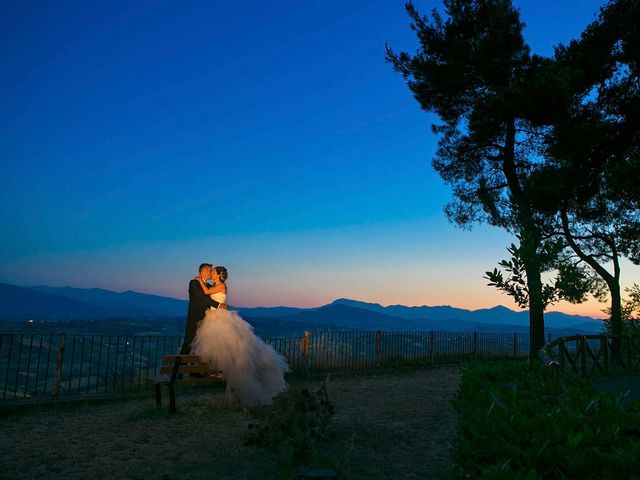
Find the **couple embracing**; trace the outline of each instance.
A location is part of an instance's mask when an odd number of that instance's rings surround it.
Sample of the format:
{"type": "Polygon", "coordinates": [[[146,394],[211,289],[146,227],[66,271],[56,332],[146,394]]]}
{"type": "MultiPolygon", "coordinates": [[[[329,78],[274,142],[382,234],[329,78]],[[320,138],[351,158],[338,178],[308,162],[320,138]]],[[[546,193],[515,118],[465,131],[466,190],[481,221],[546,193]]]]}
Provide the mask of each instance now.
{"type": "Polygon", "coordinates": [[[255,334],[251,325],[240,317],[235,311],[230,311],[226,303],[227,293],[226,281],[228,273],[225,267],[202,263],[199,268],[199,275],[189,282],[189,306],[184,340],[180,354],[197,354],[214,369],[221,371],[227,383],[241,401],[250,406],[271,404],[274,396],[288,388],[283,375],[290,370],[285,359],[255,334]]]}

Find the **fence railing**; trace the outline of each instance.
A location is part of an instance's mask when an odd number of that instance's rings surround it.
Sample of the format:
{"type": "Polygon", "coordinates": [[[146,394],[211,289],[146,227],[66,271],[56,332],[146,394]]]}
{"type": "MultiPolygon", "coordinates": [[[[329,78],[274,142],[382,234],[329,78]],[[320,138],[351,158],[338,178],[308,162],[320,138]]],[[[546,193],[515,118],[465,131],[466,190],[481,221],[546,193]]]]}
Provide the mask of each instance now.
{"type": "Polygon", "coordinates": [[[137,391],[145,386],[147,378],[156,372],[164,354],[176,353],[181,344],[181,336],[131,336],[63,334],[0,334],[0,399],[5,400],[131,392],[137,391]]]}
{"type": "MultiPolygon", "coordinates": [[[[12,333],[0,335],[0,401],[87,396],[141,391],[149,387],[148,379],[156,374],[165,354],[178,354],[182,341],[180,336],[126,336],[104,335],[12,333]]],[[[412,332],[389,332],[385,331],[345,332],[308,332],[302,338],[269,338],[264,340],[284,356],[294,372],[305,373],[342,370],[347,371],[367,370],[413,364],[432,364],[466,360],[477,357],[527,357],[529,348],[529,335],[512,333],[412,332]]]]}
{"type": "Polygon", "coordinates": [[[640,371],[640,336],[634,335],[613,336],[609,335],[578,335],[562,337],[548,343],[540,350],[539,356],[546,365],[558,367],[562,370],[569,370],[584,376],[591,376],[595,374],[607,374],[618,370],[629,371],[640,371]]]}
{"type": "Polygon", "coordinates": [[[279,340],[291,339],[277,339],[269,340],[279,352],[283,353],[295,371],[356,370],[367,370],[377,368],[385,368],[407,364],[434,363],[441,363],[466,360],[477,357],[524,357],[528,356],[529,340],[528,335],[513,333],[490,333],[419,331],[366,331],[362,332],[322,332],[311,334],[298,340],[299,349],[295,350],[293,356],[289,355],[289,350],[279,348],[279,340]]]}

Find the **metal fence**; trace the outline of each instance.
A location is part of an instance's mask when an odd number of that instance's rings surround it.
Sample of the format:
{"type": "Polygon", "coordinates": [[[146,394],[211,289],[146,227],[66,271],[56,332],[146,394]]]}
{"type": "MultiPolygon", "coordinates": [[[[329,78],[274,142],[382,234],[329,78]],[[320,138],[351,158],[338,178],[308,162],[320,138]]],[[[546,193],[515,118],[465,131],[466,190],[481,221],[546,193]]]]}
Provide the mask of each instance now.
{"type": "Polygon", "coordinates": [[[177,352],[181,344],[181,336],[129,336],[64,334],[0,334],[0,399],[5,400],[132,392],[145,388],[146,380],[157,371],[163,355],[177,352]]]}
{"type": "MultiPolygon", "coordinates": [[[[164,355],[178,353],[182,342],[180,336],[134,336],[12,333],[0,335],[0,400],[6,401],[99,395],[141,391],[149,387],[149,378],[156,375],[164,355]]],[[[367,370],[414,364],[432,364],[466,360],[478,357],[527,357],[529,350],[529,335],[510,333],[412,332],[334,332],[308,333],[299,338],[271,338],[264,339],[286,358],[293,371],[308,373],[342,370],[347,371],[367,370]]]]}
{"type": "Polygon", "coordinates": [[[324,371],[347,370],[351,371],[390,367],[411,364],[443,363],[466,360],[478,357],[527,357],[529,350],[529,335],[513,333],[492,333],[417,331],[374,331],[363,332],[319,332],[300,339],[279,339],[269,340],[279,352],[283,353],[295,371],[324,371]],[[291,348],[290,340],[295,340],[299,344],[299,348],[291,348]]]}

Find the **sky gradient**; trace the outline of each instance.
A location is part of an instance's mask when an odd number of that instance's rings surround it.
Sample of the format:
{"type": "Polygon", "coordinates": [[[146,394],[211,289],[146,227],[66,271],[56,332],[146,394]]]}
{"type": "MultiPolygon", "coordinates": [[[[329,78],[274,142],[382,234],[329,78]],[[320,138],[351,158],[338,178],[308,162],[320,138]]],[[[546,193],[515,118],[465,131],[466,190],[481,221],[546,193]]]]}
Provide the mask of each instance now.
{"type": "MultiPolygon", "coordinates": [[[[381,0],[344,2],[191,2],[106,3],[86,2],[4,2],[0,8],[0,157],[0,281],[22,285],[44,284],[140,291],[186,298],[186,286],[201,261],[223,264],[229,269],[230,303],[243,306],[270,305],[318,306],[341,296],[386,304],[453,305],[473,309],[514,303],[487,285],[482,275],[504,257],[511,238],[504,232],[484,225],[465,232],[448,223],[441,209],[451,194],[429,164],[437,142],[429,127],[437,119],[421,111],[402,79],[384,60],[385,42],[397,50],[415,51],[417,44],[402,2],[381,0]]],[[[549,55],[554,45],[575,38],[594,17],[602,1],[516,1],[526,25],[525,35],[534,52],[549,55]]],[[[551,309],[597,316],[603,306],[593,301],[581,306],[561,304],[551,309]]],[[[639,269],[623,262],[623,286],[640,281],[639,269]]],[[[424,13],[440,2],[415,2],[424,13]]]]}

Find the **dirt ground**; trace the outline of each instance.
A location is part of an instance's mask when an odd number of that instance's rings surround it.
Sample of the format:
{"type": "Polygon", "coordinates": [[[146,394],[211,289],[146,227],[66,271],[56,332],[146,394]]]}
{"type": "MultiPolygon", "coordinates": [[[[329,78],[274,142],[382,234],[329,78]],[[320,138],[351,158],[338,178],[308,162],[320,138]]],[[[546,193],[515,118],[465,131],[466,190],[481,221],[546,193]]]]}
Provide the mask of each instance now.
{"type": "MultiPolygon", "coordinates": [[[[294,470],[283,466],[277,455],[260,448],[243,446],[249,418],[247,409],[225,401],[223,389],[178,390],[178,415],[172,416],[156,411],[152,393],[143,398],[105,402],[60,404],[54,407],[37,407],[19,411],[3,411],[0,418],[0,478],[23,479],[39,478],[92,479],[270,479],[293,478],[294,470]]],[[[329,396],[337,404],[332,426],[335,438],[321,446],[320,457],[326,460],[326,468],[337,470],[341,479],[445,479],[450,465],[448,450],[454,437],[456,417],[450,402],[457,389],[461,367],[436,367],[416,370],[368,375],[332,377],[329,384],[329,396]]],[[[307,383],[295,382],[294,387],[307,383]]]]}

